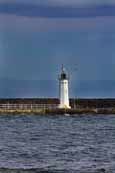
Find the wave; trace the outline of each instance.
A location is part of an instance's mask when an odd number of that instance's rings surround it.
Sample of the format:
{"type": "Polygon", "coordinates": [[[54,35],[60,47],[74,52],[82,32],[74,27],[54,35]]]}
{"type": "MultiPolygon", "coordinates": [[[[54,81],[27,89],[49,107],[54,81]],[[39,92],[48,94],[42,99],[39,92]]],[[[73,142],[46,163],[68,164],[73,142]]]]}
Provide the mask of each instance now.
{"type": "Polygon", "coordinates": [[[72,169],[68,170],[48,170],[36,168],[32,168],[28,169],[24,168],[0,168],[0,173],[113,173],[110,171],[111,172],[105,171],[107,170],[103,168],[95,170],[96,171],[92,170],[87,170],[89,171],[85,170],[87,171],[84,170],[84,171],[70,170],[72,169]]]}
{"type": "Polygon", "coordinates": [[[69,171],[67,170],[55,170],[45,169],[35,168],[31,168],[25,169],[27,168],[0,168],[0,173],[69,173],[69,171]]]}

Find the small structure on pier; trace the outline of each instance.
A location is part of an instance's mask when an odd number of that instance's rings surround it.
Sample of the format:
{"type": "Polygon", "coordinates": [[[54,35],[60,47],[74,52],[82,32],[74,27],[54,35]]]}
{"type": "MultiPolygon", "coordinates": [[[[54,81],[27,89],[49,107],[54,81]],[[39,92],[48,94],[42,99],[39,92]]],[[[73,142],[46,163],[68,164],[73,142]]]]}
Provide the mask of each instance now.
{"type": "Polygon", "coordinates": [[[68,90],[68,84],[69,78],[65,71],[65,70],[64,68],[62,64],[61,73],[59,76],[59,99],[60,101],[59,108],[70,109],[71,108],[69,104],[69,90],[68,92],[69,88],[68,90]]]}

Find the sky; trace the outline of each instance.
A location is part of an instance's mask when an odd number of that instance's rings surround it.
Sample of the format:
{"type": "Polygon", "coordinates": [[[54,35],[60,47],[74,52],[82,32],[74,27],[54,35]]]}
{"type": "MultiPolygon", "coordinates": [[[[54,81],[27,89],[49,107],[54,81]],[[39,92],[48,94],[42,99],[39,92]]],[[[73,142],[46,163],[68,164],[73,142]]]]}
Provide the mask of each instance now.
{"type": "Polygon", "coordinates": [[[51,5],[55,5],[58,6],[56,5],[62,6],[67,5],[71,6],[78,5],[85,5],[89,4],[87,5],[94,4],[115,4],[115,1],[113,0],[70,0],[72,1],[68,0],[0,0],[0,2],[13,3],[23,3],[30,4],[28,3],[32,4],[36,4],[40,5],[39,4],[49,5],[53,6],[51,5]]]}
{"type": "Polygon", "coordinates": [[[0,97],[58,97],[58,77],[62,63],[65,67],[70,76],[70,97],[115,97],[114,86],[115,82],[115,13],[115,0],[70,0],[28,0],[0,0],[0,84],[0,97]]]}

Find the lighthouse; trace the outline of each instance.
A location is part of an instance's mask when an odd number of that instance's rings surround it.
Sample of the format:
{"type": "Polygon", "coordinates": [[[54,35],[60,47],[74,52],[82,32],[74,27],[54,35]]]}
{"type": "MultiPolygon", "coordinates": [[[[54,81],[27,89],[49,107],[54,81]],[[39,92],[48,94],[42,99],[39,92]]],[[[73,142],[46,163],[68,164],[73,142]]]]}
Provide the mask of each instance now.
{"type": "Polygon", "coordinates": [[[59,108],[71,109],[69,108],[71,108],[69,104],[69,98],[68,83],[69,79],[67,74],[66,73],[64,68],[62,64],[61,73],[59,76],[59,97],[60,101],[59,108]]]}

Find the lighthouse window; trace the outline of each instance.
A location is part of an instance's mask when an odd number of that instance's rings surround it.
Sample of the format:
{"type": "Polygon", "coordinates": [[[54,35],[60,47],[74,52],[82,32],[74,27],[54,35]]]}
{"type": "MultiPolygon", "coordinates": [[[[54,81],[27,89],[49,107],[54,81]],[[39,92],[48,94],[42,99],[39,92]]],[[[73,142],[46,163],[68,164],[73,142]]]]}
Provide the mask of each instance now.
{"type": "Polygon", "coordinates": [[[61,75],[61,79],[66,79],[67,77],[65,73],[62,73],[61,75]]]}

